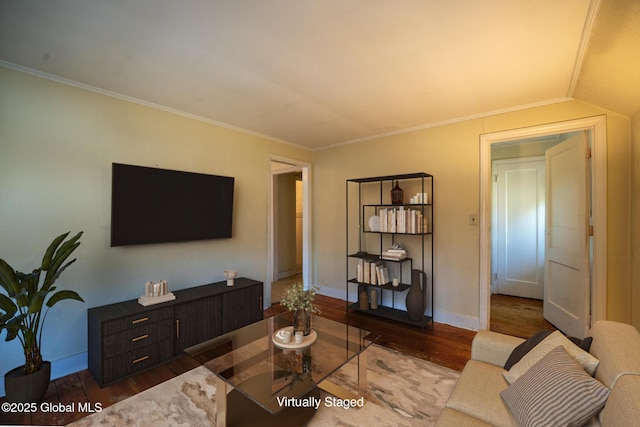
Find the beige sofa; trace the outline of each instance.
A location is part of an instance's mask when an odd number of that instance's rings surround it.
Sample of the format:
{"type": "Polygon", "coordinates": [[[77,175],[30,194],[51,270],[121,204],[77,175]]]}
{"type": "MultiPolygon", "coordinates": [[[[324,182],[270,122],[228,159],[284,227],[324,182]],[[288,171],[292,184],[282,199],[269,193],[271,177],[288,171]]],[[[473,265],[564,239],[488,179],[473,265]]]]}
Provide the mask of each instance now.
{"type": "MultiPolygon", "coordinates": [[[[458,427],[471,426],[518,426],[518,422],[500,394],[510,386],[504,376],[506,371],[503,367],[514,348],[526,340],[489,331],[480,331],[474,339],[472,346],[472,357],[466,365],[461,376],[436,424],[437,427],[452,426],[458,427]]],[[[609,321],[598,321],[593,326],[590,335],[594,338],[588,352],[599,361],[595,374],[595,379],[608,388],[605,407],[588,421],[587,425],[616,426],[640,426],[640,333],[630,325],[609,321]]],[[[585,380],[595,383],[590,377],[585,380]]]]}

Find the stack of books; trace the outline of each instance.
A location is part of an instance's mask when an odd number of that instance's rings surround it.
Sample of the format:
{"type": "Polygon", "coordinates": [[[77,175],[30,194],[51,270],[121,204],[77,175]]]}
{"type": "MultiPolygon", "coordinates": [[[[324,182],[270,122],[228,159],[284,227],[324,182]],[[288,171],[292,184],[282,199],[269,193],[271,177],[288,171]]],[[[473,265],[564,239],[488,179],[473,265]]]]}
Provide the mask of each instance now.
{"type": "Polygon", "coordinates": [[[389,283],[389,277],[388,268],[384,266],[383,261],[369,261],[364,259],[360,259],[356,269],[356,280],[361,283],[376,285],[384,285],[389,283]]]}
{"type": "Polygon", "coordinates": [[[405,259],[407,256],[406,250],[402,249],[392,249],[392,248],[383,252],[381,256],[381,259],[387,260],[398,261],[405,259]]]}
{"type": "Polygon", "coordinates": [[[427,217],[424,216],[421,210],[413,209],[406,209],[402,206],[398,208],[383,208],[379,210],[380,224],[380,232],[407,234],[419,234],[428,232],[428,224],[427,217]]]}

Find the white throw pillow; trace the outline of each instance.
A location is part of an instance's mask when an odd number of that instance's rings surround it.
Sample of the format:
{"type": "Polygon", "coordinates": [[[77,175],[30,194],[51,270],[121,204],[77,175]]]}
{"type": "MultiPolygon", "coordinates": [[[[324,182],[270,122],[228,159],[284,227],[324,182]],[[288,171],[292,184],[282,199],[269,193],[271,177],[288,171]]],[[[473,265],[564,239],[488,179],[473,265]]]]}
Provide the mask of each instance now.
{"type": "Polygon", "coordinates": [[[552,350],[558,346],[563,346],[567,353],[577,361],[589,375],[593,376],[600,361],[576,345],[559,331],[555,331],[539,343],[508,371],[503,374],[508,383],[512,384],[523,374],[536,363],[552,350]]]}

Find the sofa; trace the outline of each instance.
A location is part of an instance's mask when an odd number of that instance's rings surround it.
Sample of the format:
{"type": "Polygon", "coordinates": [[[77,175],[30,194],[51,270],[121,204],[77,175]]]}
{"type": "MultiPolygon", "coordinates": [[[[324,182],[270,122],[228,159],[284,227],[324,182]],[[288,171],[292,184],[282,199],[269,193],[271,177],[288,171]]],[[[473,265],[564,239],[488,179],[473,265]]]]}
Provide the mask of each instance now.
{"type": "Polygon", "coordinates": [[[610,321],[598,321],[592,327],[589,338],[584,341],[568,339],[558,331],[545,333],[544,339],[531,337],[527,340],[490,331],[479,331],[473,340],[471,358],[466,365],[436,424],[437,427],[547,425],[640,426],[640,333],[631,325],[610,321]],[[572,411],[584,411],[573,421],[557,420],[572,411]],[[508,378],[511,373],[516,378],[508,378]]]}

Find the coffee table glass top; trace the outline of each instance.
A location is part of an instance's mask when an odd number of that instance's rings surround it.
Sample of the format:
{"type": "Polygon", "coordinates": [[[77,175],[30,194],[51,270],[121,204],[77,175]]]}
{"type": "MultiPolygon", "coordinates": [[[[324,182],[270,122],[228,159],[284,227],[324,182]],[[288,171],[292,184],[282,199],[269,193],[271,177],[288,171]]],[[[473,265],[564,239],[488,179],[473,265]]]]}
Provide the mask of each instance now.
{"type": "Polygon", "coordinates": [[[275,414],[283,410],[282,397],[299,398],[315,388],[321,382],[354,357],[358,355],[379,337],[361,329],[317,316],[312,318],[312,328],[317,332],[317,340],[307,347],[296,349],[282,349],[271,340],[278,330],[292,325],[291,313],[284,313],[252,324],[189,348],[184,351],[227,383],[268,411],[275,414]]]}

